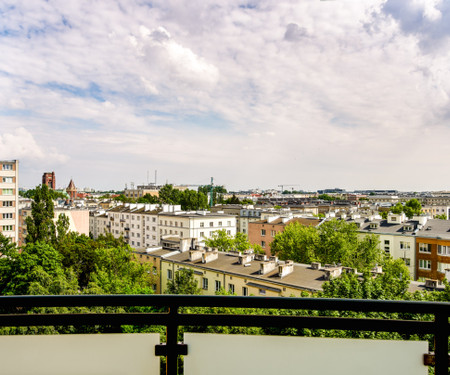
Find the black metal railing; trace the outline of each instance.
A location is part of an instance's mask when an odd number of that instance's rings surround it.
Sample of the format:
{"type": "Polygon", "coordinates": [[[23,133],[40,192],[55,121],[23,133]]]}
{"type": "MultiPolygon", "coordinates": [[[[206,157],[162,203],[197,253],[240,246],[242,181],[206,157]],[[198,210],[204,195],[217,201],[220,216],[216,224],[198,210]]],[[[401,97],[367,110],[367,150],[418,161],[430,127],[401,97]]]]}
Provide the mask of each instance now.
{"type": "Polygon", "coordinates": [[[208,296],[164,295],[79,295],[75,296],[0,296],[0,326],[85,326],[94,325],[119,327],[123,325],[161,325],[166,327],[166,343],[155,347],[155,355],[166,356],[166,374],[171,375],[177,374],[178,355],[187,355],[187,346],[178,342],[179,327],[184,326],[227,326],[284,328],[288,327],[333,330],[396,332],[403,334],[428,334],[434,337],[434,354],[424,353],[424,363],[434,365],[436,375],[448,374],[449,361],[448,350],[450,303],[434,302],[362,300],[266,297],[208,296]],[[395,313],[406,315],[416,314],[430,316],[431,320],[364,318],[347,318],[327,316],[275,315],[220,314],[193,314],[180,311],[183,307],[248,308],[318,311],[326,315],[326,311],[346,311],[368,313],[395,313]],[[99,307],[120,307],[151,306],[163,312],[83,313],[57,314],[48,314],[32,313],[29,309],[39,307],[99,307]]]}

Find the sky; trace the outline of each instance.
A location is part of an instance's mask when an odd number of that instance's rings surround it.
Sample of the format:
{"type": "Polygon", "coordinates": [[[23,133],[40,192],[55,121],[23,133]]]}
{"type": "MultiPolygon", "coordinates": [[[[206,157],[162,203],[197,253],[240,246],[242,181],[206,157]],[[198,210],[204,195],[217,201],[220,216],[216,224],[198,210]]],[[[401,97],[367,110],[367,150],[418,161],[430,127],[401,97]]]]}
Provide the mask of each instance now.
{"type": "Polygon", "coordinates": [[[0,0],[0,160],[20,159],[20,187],[31,188],[40,183],[43,172],[55,170],[57,187],[66,187],[72,177],[77,187],[107,190],[150,182],[164,183],[202,185],[213,181],[229,190],[283,187],[298,190],[313,190],[338,187],[346,189],[394,189],[410,191],[450,190],[450,177],[447,171],[450,160],[450,0],[259,0],[188,0],[76,0],[0,0]]]}

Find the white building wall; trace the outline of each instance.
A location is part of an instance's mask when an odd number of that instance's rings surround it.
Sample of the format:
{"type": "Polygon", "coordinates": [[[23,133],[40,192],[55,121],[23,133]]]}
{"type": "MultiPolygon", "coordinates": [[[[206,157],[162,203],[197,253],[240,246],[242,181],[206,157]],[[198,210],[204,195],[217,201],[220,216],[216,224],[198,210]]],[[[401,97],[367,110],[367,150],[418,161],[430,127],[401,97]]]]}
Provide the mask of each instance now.
{"type": "Polygon", "coordinates": [[[7,237],[12,238],[14,242],[18,242],[19,221],[18,208],[18,193],[19,165],[18,160],[12,160],[8,161],[0,161],[0,233],[7,237]]]}

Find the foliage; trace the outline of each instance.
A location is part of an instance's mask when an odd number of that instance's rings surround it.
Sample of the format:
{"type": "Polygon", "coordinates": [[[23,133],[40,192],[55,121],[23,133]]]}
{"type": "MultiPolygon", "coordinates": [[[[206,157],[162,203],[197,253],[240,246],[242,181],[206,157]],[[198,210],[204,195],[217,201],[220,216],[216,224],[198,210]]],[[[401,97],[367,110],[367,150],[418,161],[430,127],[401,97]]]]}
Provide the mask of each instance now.
{"type": "Polygon", "coordinates": [[[316,198],[328,201],[334,201],[339,199],[338,197],[334,197],[327,194],[321,194],[316,198]]]}
{"type": "Polygon", "coordinates": [[[234,236],[227,234],[226,229],[214,231],[211,238],[205,239],[205,246],[216,248],[220,251],[244,251],[250,249],[251,245],[248,239],[247,235],[239,232],[234,236]]]}
{"type": "Polygon", "coordinates": [[[224,201],[225,204],[239,204],[242,202],[238,199],[240,198],[237,198],[235,194],[233,194],[232,197],[229,198],[224,201]]]}
{"type": "Polygon", "coordinates": [[[56,228],[53,221],[54,217],[54,204],[48,187],[46,184],[36,187],[33,200],[31,207],[31,217],[27,217],[25,221],[27,228],[26,242],[35,242],[39,241],[46,242],[56,242],[56,228]]]}
{"type": "MultiPolygon", "coordinates": [[[[212,205],[215,205],[219,203],[223,203],[224,202],[223,198],[223,194],[227,193],[227,190],[222,186],[213,186],[213,200],[212,205]]],[[[198,192],[200,192],[207,196],[209,201],[211,186],[212,185],[206,185],[198,187],[198,192]]]]}
{"type": "Polygon", "coordinates": [[[21,295],[34,294],[76,294],[80,293],[97,294],[133,294],[152,293],[152,286],[155,281],[149,264],[141,264],[135,260],[131,248],[120,240],[115,239],[110,235],[101,237],[97,240],[93,240],[86,236],[73,233],[68,233],[56,247],[49,243],[38,242],[34,243],[30,242],[19,252],[17,248],[0,237],[0,248],[4,256],[0,260],[0,288],[1,294],[21,295]]]}
{"type": "Polygon", "coordinates": [[[447,220],[447,216],[444,214],[438,214],[440,215],[435,215],[434,218],[436,219],[443,220],[447,220]]]}
{"type": "Polygon", "coordinates": [[[392,207],[390,211],[395,214],[401,214],[403,211],[410,220],[414,215],[420,215],[422,211],[422,207],[419,201],[415,198],[409,200],[403,205],[399,202],[394,206],[392,207]]]}
{"type": "Polygon", "coordinates": [[[190,269],[183,268],[176,271],[173,280],[169,280],[167,290],[164,292],[167,294],[200,294],[201,290],[198,286],[198,284],[194,277],[194,270],[190,269]]]}
{"type": "MultiPolygon", "coordinates": [[[[49,190],[49,194],[52,200],[61,199],[67,199],[68,197],[67,193],[64,192],[51,189],[47,189],[49,190]]],[[[36,192],[39,188],[38,186],[37,188],[33,189],[29,189],[25,191],[19,191],[20,196],[25,198],[34,199],[36,192]]]]}
{"type": "Polygon", "coordinates": [[[332,220],[324,223],[318,228],[310,226],[304,226],[296,222],[290,224],[285,228],[284,232],[277,233],[271,245],[272,254],[277,254],[279,258],[285,260],[289,259],[302,263],[310,263],[316,261],[324,263],[340,263],[345,266],[356,268],[360,271],[371,268],[377,263],[381,263],[383,259],[383,254],[379,248],[378,243],[378,237],[372,234],[368,235],[362,239],[359,239],[356,225],[340,220],[332,220]]]}

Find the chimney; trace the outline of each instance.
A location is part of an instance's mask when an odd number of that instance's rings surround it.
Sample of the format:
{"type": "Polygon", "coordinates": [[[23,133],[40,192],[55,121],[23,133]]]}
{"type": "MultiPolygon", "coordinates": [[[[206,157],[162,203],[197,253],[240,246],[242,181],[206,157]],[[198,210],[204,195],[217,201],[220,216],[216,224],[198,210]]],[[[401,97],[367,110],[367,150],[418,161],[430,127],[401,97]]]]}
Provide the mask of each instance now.
{"type": "Polygon", "coordinates": [[[319,270],[321,267],[321,263],[319,262],[315,262],[311,263],[311,268],[315,270],[319,270]]]}
{"type": "Polygon", "coordinates": [[[204,252],[203,250],[190,250],[189,253],[189,260],[192,262],[194,262],[200,259],[202,259],[202,256],[204,252]]]}
{"type": "Polygon", "coordinates": [[[254,254],[245,254],[243,255],[239,255],[239,256],[238,260],[239,264],[244,265],[242,264],[250,263],[254,258],[254,254]]]}
{"type": "Polygon", "coordinates": [[[215,250],[204,252],[202,255],[202,263],[208,263],[210,262],[218,259],[218,251],[217,249],[213,249],[215,250]]]}
{"type": "Polygon", "coordinates": [[[294,270],[294,262],[291,260],[287,260],[284,264],[280,264],[278,267],[279,272],[278,273],[280,278],[282,278],[287,275],[293,272],[294,270]]]}
{"type": "Polygon", "coordinates": [[[276,268],[277,264],[276,262],[272,261],[268,260],[270,261],[265,261],[260,264],[260,274],[263,275],[264,275],[270,272],[276,268]]]}

